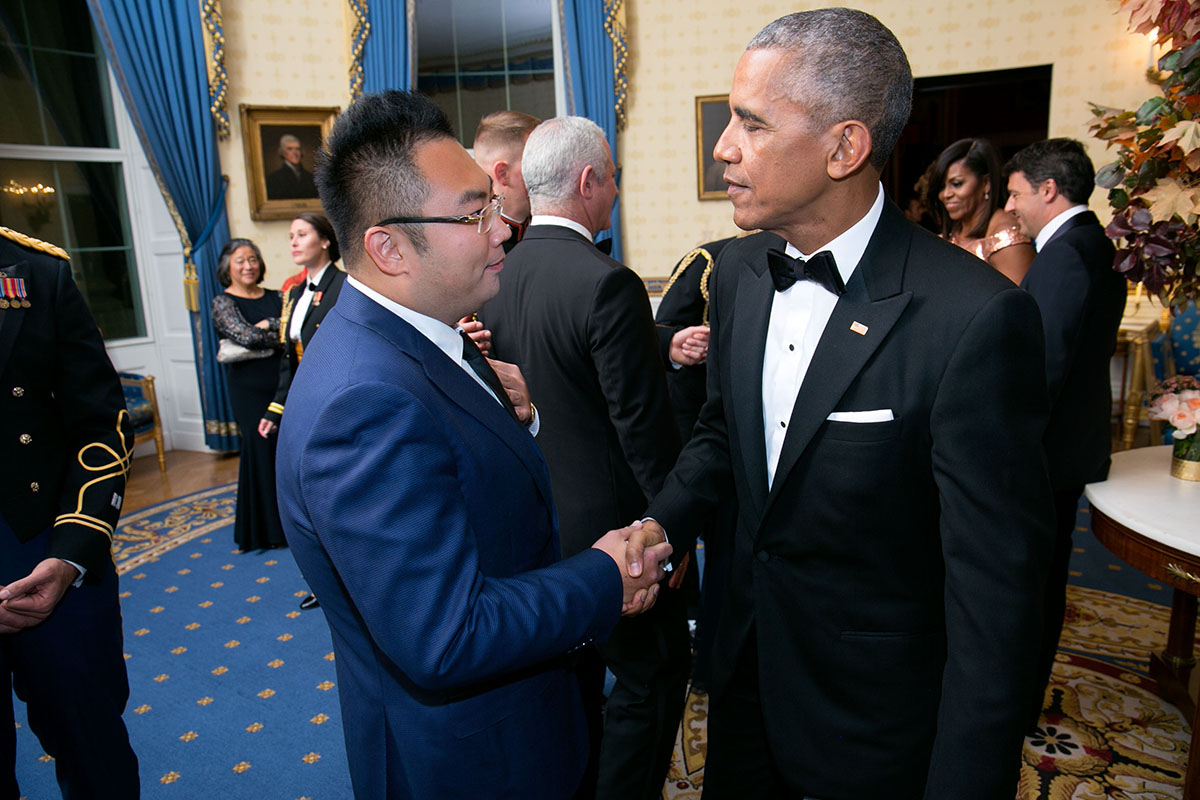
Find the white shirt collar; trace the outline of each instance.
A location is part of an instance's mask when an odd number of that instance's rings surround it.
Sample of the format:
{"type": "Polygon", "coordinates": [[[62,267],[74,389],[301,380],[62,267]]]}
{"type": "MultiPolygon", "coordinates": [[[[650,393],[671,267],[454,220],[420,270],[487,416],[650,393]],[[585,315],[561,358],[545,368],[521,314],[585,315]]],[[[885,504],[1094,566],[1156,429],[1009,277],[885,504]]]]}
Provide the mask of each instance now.
{"type": "Polygon", "coordinates": [[[456,328],[452,327],[441,321],[415,311],[388,298],[357,280],[352,276],[347,276],[347,282],[360,292],[414,327],[456,363],[462,362],[463,341],[456,328]]]}
{"type": "Polygon", "coordinates": [[[1039,232],[1035,238],[1035,249],[1040,252],[1045,246],[1053,235],[1070,219],[1075,216],[1088,210],[1086,205],[1081,204],[1070,207],[1056,216],[1045,225],[1039,232]]]}
{"type": "MultiPolygon", "coordinates": [[[[817,249],[814,253],[826,250],[833,255],[843,282],[848,285],[851,276],[859,263],[881,217],[885,195],[880,183],[875,201],[864,217],[827,244],[817,249]]],[[[785,251],[787,255],[793,258],[801,257],[807,260],[812,254],[804,254],[789,242],[785,251]]]]}
{"type": "Polygon", "coordinates": [[[307,291],[308,284],[319,285],[324,275],[333,262],[327,262],[313,277],[307,278],[305,287],[307,291]]]}
{"type": "Polygon", "coordinates": [[[582,225],[576,221],[568,218],[552,215],[533,215],[530,221],[530,227],[541,225],[555,225],[568,228],[578,233],[583,236],[590,242],[594,241],[592,234],[582,225]]]}

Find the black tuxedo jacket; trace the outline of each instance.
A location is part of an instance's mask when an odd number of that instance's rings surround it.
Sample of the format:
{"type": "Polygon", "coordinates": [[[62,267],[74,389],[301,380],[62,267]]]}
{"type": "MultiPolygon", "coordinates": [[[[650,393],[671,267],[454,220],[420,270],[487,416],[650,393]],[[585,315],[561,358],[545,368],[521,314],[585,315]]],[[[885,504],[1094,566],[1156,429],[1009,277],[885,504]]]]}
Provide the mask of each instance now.
{"type": "Polygon", "coordinates": [[[669,351],[672,337],[681,329],[706,323],[707,293],[712,280],[712,269],[721,251],[732,239],[725,239],[705,244],[687,254],[672,270],[672,278],[660,301],[655,317],[662,359],[666,368],[668,390],[682,442],[686,442],[689,438],[706,396],[706,368],[704,364],[676,368],[671,365],[669,351]]]}
{"type": "Polygon", "coordinates": [[[291,313],[304,290],[308,279],[292,287],[284,297],[280,329],[280,337],[285,346],[284,357],[280,359],[280,373],[275,396],[263,417],[277,424],[282,415],[293,377],[301,359],[302,350],[307,346],[328,312],[335,305],[347,274],[332,263],[322,276],[318,289],[321,294],[320,303],[311,303],[302,323],[300,339],[300,353],[288,337],[291,313]]]}
{"type": "Polygon", "coordinates": [[[565,557],[589,548],[604,531],[625,526],[641,516],[649,499],[658,492],[678,453],[679,442],[671,411],[649,301],[640,277],[601,252],[581,235],[559,225],[532,226],[504,262],[499,294],[480,311],[480,318],[492,332],[493,357],[520,365],[541,420],[537,441],[548,461],[565,557]]]}
{"type": "Polygon", "coordinates": [[[729,586],[716,633],[710,691],[718,698],[752,629],[755,633],[764,719],[774,754],[803,793],[829,800],[868,798],[1012,798],[1035,669],[1041,598],[1052,539],[1052,502],[1040,444],[1046,421],[1044,346],[1038,309],[1030,297],[977,259],[908,222],[889,202],[865,252],[832,314],[796,399],[772,487],[767,486],[761,384],[764,348],[774,291],[764,252],[783,240],[765,232],[732,242],[722,252],[711,291],[708,396],[693,437],[647,514],[662,521],[678,553],[715,507],[736,493],[738,509],[729,586]],[[890,409],[895,419],[881,422],[828,421],[830,413],[890,409]]]}
{"type": "Polygon", "coordinates": [[[122,502],[134,437],[119,380],[108,356],[99,329],[74,282],[68,261],[50,251],[61,251],[0,229],[0,277],[23,279],[30,307],[0,309],[0,514],[23,543],[52,527],[47,554],[85,566],[87,582],[99,582],[111,567],[111,540],[122,502]]]}
{"type": "Polygon", "coordinates": [[[1044,442],[1053,488],[1075,490],[1090,482],[1105,480],[1110,462],[1112,398],[1109,367],[1127,296],[1125,279],[1113,270],[1114,248],[1093,212],[1087,211],[1070,218],[1049,240],[1036,257],[1021,285],[1037,300],[1045,329],[1047,382],[1051,412],[1044,442]]]}

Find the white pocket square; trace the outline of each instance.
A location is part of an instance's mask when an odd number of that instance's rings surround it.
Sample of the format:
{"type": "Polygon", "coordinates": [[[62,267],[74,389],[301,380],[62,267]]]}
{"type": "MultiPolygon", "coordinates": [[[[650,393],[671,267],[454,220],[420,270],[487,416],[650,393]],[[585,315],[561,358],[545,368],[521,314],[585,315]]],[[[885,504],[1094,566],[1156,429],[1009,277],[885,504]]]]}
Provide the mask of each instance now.
{"type": "Polygon", "coordinates": [[[828,421],[859,423],[873,423],[890,421],[895,418],[891,409],[877,409],[879,410],[833,412],[827,417],[828,421]]]}

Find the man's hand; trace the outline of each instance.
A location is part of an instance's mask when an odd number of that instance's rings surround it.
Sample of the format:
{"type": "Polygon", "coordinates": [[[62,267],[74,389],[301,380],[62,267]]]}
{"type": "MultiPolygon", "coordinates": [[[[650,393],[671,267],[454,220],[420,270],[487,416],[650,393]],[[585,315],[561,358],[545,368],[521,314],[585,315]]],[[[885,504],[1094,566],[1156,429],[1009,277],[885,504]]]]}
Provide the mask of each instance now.
{"type": "Polygon", "coordinates": [[[462,328],[475,343],[485,356],[490,354],[491,331],[484,328],[483,323],[475,319],[473,315],[468,315],[457,323],[458,327],[462,328]]]}
{"type": "Polygon", "coordinates": [[[257,430],[259,435],[263,438],[267,438],[278,429],[277,424],[263,417],[259,422],[257,430]]]}
{"type": "Polygon", "coordinates": [[[657,543],[647,547],[647,538],[642,532],[642,523],[636,523],[629,527],[609,532],[592,546],[608,554],[618,566],[621,572],[623,587],[622,614],[627,617],[642,613],[653,606],[659,590],[658,583],[663,577],[662,565],[671,554],[671,546],[660,538],[657,543]],[[637,549],[638,576],[631,575],[626,565],[628,559],[627,550],[636,535],[638,542],[634,545],[637,549]]]}
{"type": "Polygon", "coordinates": [[[59,558],[49,558],[40,562],[29,575],[0,588],[0,633],[13,633],[25,628],[33,627],[45,620],[58,604],[68,588],[79,577],[79,570],[59,558]]]}
{"type": "Polygon", "coordinates": [[[502,386],[505,390],[520,422],[528,427],[533,421],[532,402],[525,379],[517,365],[491,359],[487,360],[499,379],[502,386]]]}
{"type": "Polygon", "coordinates": [[[706,360],[710,328],[702,325],[684,328],[676,332],[672,337],[669,350],[669,356],[674,363],[686,366],[694,366],[702,363],[706,360]]]}

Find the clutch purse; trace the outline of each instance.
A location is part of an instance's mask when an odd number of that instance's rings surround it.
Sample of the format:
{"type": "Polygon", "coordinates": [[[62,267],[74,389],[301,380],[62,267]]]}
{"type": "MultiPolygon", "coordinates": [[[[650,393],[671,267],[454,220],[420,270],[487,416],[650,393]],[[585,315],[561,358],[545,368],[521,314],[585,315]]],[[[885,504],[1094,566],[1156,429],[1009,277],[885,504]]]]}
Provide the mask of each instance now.
{"type": "Polygon", "coordinates": [[[219,342],[217,361],[225,364],[271,357],[275,350],[267,349],[261,350],[247,348],[230,339],[222,338],[219,342]]]}

